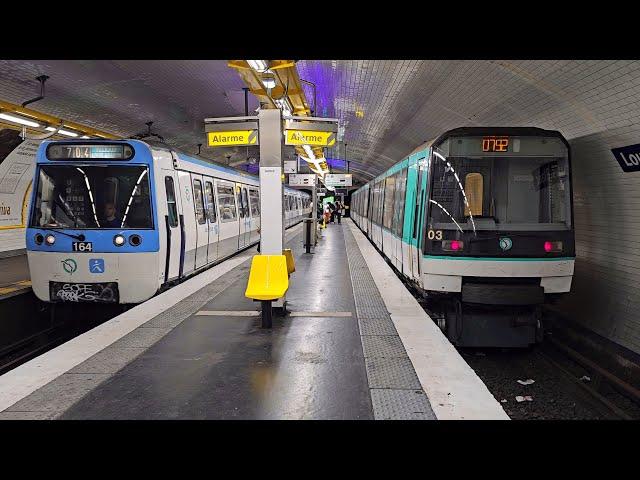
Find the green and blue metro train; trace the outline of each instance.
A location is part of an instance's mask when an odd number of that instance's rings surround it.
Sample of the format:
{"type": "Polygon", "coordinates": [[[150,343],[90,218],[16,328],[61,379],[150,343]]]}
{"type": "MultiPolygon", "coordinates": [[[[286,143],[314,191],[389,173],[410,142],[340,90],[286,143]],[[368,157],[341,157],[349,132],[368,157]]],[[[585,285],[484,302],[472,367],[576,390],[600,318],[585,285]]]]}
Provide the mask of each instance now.
{"type": "Polygon", "coordinates": [[[559,132],[530,127],[464,127],[448,131],[415,149],[410,155],[353,193],[351,200],[351,217],[401,275],[423,292],[440,327],[455,346],[474,346],[524,347],[542,340],[541,307],[550,297],[570,292],[575,260],[570,146],[559,132]]]}

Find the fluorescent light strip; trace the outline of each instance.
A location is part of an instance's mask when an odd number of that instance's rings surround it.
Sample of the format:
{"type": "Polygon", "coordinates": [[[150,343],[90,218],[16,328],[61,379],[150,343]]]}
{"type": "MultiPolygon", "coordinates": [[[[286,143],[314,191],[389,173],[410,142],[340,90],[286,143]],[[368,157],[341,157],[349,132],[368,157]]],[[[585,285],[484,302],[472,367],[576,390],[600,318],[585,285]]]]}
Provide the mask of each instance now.
{"type": "MultiPolygon", "coordinates": [[[[73,137],[78,137],[78,134],[76,133],[60,129],[57,133],[63,135],[73,137]]],[[[46,130],[51,131],[55,131],[56,129],[52,127],[46,127],[46,130]]]]}
{"type": "Polygon", "coordinates": [[[23,118],[8,114],[4,113],[0,113],[0,118],[5,120],[23,125],[33,127],[40,127],[40,124],[23,118]]]}
{"type": "Polygon", "coordinates": [[[246,60],[250,67],[259,72],[263,72],[268,69],[267,61],[263,60],[246,60]]]}

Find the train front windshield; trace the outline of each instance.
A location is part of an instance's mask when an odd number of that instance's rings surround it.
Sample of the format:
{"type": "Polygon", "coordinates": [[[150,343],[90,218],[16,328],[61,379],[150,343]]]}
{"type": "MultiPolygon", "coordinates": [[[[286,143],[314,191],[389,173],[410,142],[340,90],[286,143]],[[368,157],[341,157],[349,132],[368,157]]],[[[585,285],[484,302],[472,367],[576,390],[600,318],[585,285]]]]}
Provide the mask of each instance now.
{"type": "Polygon", "coordinates": [[[450,155],[433,154],[429,229],[454,230],[536,231],[547,230],[567,230],[571,228],[571,194],[568,155],[566,148],[558,138],[543,139],[537,138],[528,139],[518,151],[488,152],[478,151],[467,144],[474,141],[481,142],[478,138],[464,138],[466,145],[451,139],[444,150],[450,155]]]}
{"type": "Polygon", "coordinates": [[[131,228],[141,229],[153,227],[149,182],[149,171],[147,167],[139,166],[116,166],[108,165],[94,166],[44,165],[40,167],[35,199],[30,222],[31,227],[80,229],[131,228]]]}

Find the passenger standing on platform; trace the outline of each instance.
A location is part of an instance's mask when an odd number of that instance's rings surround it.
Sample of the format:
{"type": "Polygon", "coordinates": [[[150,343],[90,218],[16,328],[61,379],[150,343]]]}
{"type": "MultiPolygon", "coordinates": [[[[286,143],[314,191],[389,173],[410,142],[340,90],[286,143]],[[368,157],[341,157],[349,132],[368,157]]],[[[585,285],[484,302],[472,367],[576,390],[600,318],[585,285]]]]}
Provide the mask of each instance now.
{"type": "Polygon", "coordinates": [[[330,213],[330,223],[334,223],[336,209],[336,205],[334,203],[330,202],[327,204],[329,205],[330,213]]]}
{"type": "Polygon", "coordinates": [[[340,200],[337,200],[335,206],[336,206],[335,215],[338,224],[341,224],[341,219],[343,212],[344,206],[340,200]]]}

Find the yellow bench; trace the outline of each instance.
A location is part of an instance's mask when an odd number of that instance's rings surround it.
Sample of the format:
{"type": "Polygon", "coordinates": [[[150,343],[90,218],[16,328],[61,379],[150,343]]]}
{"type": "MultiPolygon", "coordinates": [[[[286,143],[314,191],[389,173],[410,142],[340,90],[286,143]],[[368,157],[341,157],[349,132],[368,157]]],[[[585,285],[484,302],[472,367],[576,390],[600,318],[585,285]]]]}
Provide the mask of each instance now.
{"type": "Polygon", "coordinates": [[[253,257],[247,287],[245,292],[245,296],[254,300],[267,301],[275,300],[283,297],[288,289],[289,283],[288,279],[289,273],[286,255],[257,255],[253,257]]]}

